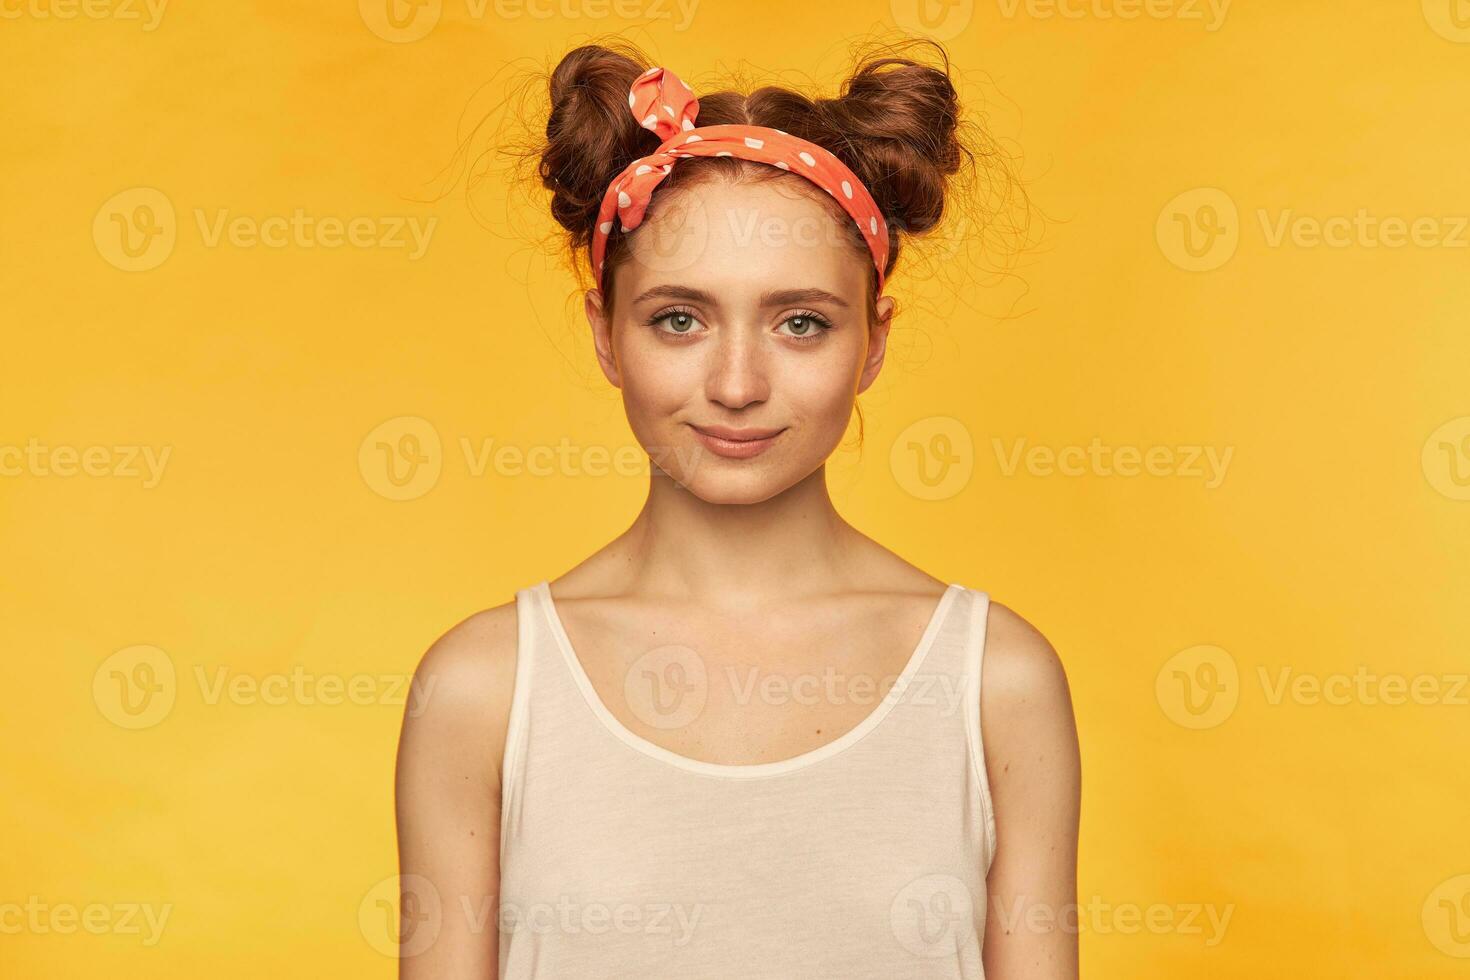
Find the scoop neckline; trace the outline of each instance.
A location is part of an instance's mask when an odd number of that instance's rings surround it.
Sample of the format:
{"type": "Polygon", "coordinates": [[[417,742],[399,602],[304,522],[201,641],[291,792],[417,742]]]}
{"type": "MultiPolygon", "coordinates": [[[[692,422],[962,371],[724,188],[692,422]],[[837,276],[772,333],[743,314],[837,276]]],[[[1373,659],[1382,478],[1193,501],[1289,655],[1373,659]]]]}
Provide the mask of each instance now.
{"type": "Polygon", "coordinates": [[[547,616],[557,645],[582,696],[604,728],[628,746],[645,755],[690,772],[727,778],[748,779],[789,773],[834,756],[854,744],[874,729],[897,703],[927,654],[954,598],[964,587],[958,583],[949,583],[942,595],[938,598],[920,637],[904,666],[882,700],[852,728],[829,742],[789,758],[762,763],[740,764],[714,763],[685,756],[665,748],[632,731],[612,714],[596,690],[576,653],[564,626],[549,587],[549,580],[544,580],[533,587],[547,616]]]}

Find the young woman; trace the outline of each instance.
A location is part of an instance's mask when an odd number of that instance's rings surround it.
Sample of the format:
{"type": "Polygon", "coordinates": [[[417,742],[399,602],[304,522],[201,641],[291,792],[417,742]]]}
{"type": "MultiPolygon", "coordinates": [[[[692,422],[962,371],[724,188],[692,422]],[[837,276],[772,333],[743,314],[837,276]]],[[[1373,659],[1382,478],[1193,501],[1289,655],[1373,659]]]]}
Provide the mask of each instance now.
{"type": "Polygon", "coordinates": [[[1066,677],[1052,646],[1022,618],[978,590],[931,576],[865,535],[838,515],[825,484],[825,462],[882,365],[895,302],[882,291],[905,237],[940,221],[947,182],[970,150],[957,138],[958,104],[947,70],[894,55],[866,60],[835,99],[813,101],[777,87],[697,97],[670,69],[650,65],[633,49],[588,45],[568,53],[550,77],[551,112],[538,166],[555,215],[593,275],[584,303],[602,372],[621,391],[630,428],[653,462],[646,503],[628,529],[569,571],[454,626],[424,654],[417,679],[435,693],[425,710],[404,720],[396,772],[402,906],[400,976],[408,980],[563,978],[970,978],[1048,980],[1078,976],[1075,879],[1080,787],[1078,748],[1066,677]]]}

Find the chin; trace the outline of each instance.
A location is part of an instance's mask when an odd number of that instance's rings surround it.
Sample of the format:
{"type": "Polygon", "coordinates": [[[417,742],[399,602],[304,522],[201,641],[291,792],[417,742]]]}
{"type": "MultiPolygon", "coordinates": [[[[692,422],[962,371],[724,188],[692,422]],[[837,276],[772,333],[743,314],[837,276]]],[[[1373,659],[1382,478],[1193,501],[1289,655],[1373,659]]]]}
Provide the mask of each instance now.
{"type": "Polygon", "coordinates": [[[707,503],[722,505],[757,504],[774,497],[790,487],[794,481],[783,478],[781,473],[771,467],[752,465],[751,461],[728,460],[706,454],[703,458],[686,456],[677,461],[680,465],[665,470],[675,485],[707,503]]]}
{"type": "Polygon", "coordinates": [[[751,505],[761,503],[777,495],[790,485],[766,480],[722,479],[718,474],[704,474],[703,478],[684,488],[704,502],[716,505],[751,505]]]}

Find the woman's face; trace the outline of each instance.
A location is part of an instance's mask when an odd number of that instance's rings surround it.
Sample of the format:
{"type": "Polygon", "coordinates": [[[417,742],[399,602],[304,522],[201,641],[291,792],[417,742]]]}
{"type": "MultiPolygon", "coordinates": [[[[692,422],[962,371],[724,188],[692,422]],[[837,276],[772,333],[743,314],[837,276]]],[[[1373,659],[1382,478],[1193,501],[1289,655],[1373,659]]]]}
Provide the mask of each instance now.
{"type": "Polygon", "coordinates": [[[629,236],[630,257],[615,269],[615,306],[607,316],[599,290],[589,290],[585,301],[600,364],[609,381],[621,389],[631,429],[657,466],[699,497],[712,503],[756,503],[775,496],[813,473],[841,442],[856,396],[871,384],[881,367],[893,301],[885,296],[877,300],[877,321],[869,326],[865,297],[872,260],[849,245],[844,230],[821,203],[779,181],[732,183],[719,179],[657,194],[642,223],[629,236]]]}

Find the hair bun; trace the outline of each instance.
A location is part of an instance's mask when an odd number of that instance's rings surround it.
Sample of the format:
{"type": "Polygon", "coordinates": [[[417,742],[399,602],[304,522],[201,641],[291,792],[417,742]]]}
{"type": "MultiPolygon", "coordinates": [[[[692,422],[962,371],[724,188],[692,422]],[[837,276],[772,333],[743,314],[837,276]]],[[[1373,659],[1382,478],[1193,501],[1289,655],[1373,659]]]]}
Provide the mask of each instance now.
{"type": "Polygon", "coordinates": [[[841,135],[838,154],[866,185],[890,223],[902,233],[920,234],[939,224],[944,212],[946,178],[960,171],[963,149],[956,137],[960,116],[959,97],[948,75],[946,59],[943,70],[902,57],[887,56],[862,63],[843,86],[839,97],[817,103],[832,133],[841,135]]]}
{"type": "MultiPolygon", "coordinates": [[[[1009,174],[1004,156],[986,131],[962,120],[960,102],[943,45],[927,38],[907,38],[894,43],[880,43],[857,55],[854,68],[834,98],[815,98],[783,86],[767,85],[746,93],[732,90],[699,91],[699,126],[742,124],[778,129],[828,149],[866,185],[891,231],[885,274],[894,269],[905,237],[933,230],[945,217],[947,200],[956,196],[955,206],[968,211],[968,204],[949,179],[980,158],[1003,171],[984,189],[1000,191],[997,212],[1008,203],[1009,174]]],[[[577,47],[560,59],[549,79],[550,106],[544,141],[536,147],[541,184],[552,192],[551,213],[566,232],[572,256],[586,255],[606,186],[633,161],[658,149],[660,138],[640,125],[629,110],[629,88],[654,62],[633,44],[617,40],[577,47]]],[[[764,167],[734,157],[701,157],[675,167],[659,187],[671,189],[718,174],[732,177],[764,167]]],[[[615,230],[604,262],[616,265],[626,246],[615,230]]],[[[988,213],[975,228],[964,232],[965,244],[989,236],[988,213]]],[[[854,244],[861,248],[861,238],[853,228],[854,244]]]]}
{"type": "Polygon", "coordinates": [[[586,245],[607,183],[633,160],[657,148],[658,138],[638,124],[628,109],[628,94],[633,81],[649,67],[643,54],[631,46],[606,45],[584,45],[565,54],[549,78],[550,110],[546,126],[546,142],[541,152],[539,171],[543,185],[553,193],[551,211],[555,220],[571,234],[574,249],[586,245]]]}

